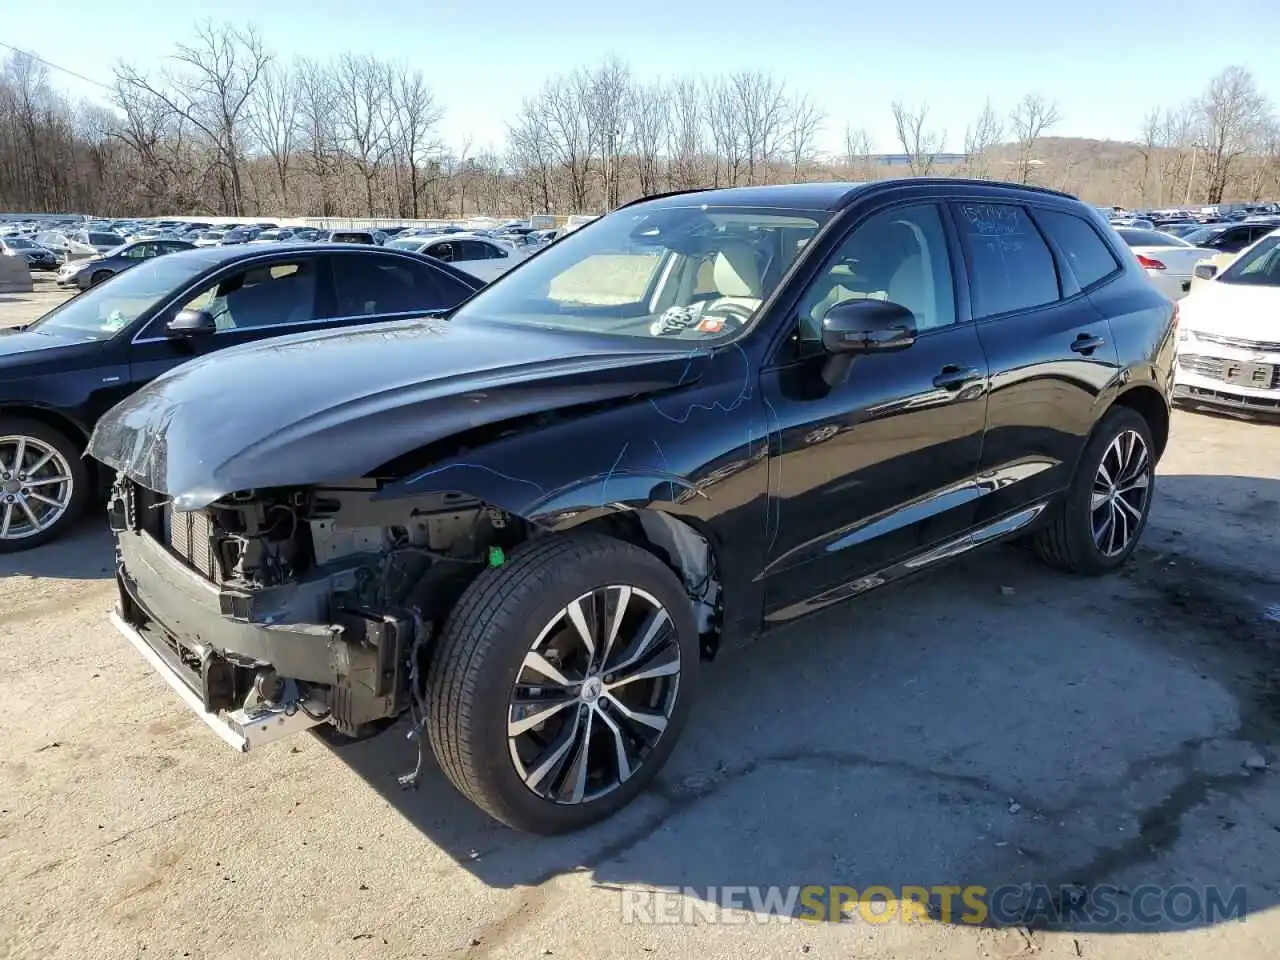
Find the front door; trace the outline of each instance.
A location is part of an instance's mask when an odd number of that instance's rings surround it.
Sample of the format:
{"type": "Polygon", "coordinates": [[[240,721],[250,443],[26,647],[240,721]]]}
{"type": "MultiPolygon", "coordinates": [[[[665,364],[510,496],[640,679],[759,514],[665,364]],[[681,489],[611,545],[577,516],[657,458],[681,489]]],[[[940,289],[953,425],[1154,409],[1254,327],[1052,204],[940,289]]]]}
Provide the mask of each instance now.
{"type": "Polygon", "coordinates": [[[130,360],[131,385],[134,390],[170,369],[203,354],[276,335],[307,330],[319,325],[322,259],[312,254],[229,270],[184,294],[174,305],[155,318],[133,341],[130,360]],[[183,309],[207,311],[217,325],[217,333],[185,337],[173,337],[164,329],[169,320],[183,309]]]}
{"type": "Polygon", "coordinates": [[[987,362],[974,328],[957,313],[955,243],[939,205],[917,202],[877,212],[854,226],[800,302],[793,355],[762,373],[762,391],[776,436],[772,462],[768,562],[764,575],[766,620],[784,621],[860,591],[858,584],[875,585],[876,572],[964,531],[972,524],[975,476],[981,453],[986,413],[987,362]],[[823,372],[830,359],[821,351],[819,333],[822,316],[835,303],[866,296],[890,300],[911,309],[919,332],[915,343],[900,352],[857,356],[844,376],[825,383],[823,372]]]}

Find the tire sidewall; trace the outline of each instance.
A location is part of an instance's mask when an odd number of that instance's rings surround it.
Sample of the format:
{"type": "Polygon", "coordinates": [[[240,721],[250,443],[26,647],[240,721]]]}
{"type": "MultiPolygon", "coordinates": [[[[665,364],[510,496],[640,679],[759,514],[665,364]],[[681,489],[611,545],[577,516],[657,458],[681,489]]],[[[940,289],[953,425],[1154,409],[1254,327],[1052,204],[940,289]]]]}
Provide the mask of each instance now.
{"type": "Polygon", "coordinates": [[[476,701],[481,707],[474,719],[474,748],[485,761],[478,772],[488,796],[499,799],[503,808],[495,812],[503,821],[542,833],[557,833],[580,828],[606,817],[628,804],[647,786],[673,750],[696,697],[700,645],[692,605],[676,575],[651,553],[617,540],[604,564],[597,552],[575,555],[569,563],[556,569],[554,577],[531,604],[517,604],[513,610],[499,610],[488,628],[501,630],[501,639],[475,682],[476,701]],[[510,697],[523,661],[539,631],[570,602],[593,589],[610,585],[627,585],[645,590],[661,603],[672,619],[680,648],[681,670],[676,704],[660,739],[640,770],[606,796],[585,805],[558,805],[535,795],[521,780],[510,758],[507,728],[510,697]],[[502,621],[518,617],[514,630],[502,621]]]}
{"type": "Polygon", "coordinates": [[[1082,455],[1066,506],[1069,533],[1073,541],[1073,552],[1084,561],[1086,572],[1105,573],[1122,566],[1137,548],[1149,519],[1156,488],[1155,463],[1155,449],[1149,426],[1143,417],[1128,408],[1118,407],[1108,413],[1091,439],[1082,455]],[[1100,464],[1111,444],[1122,432],[1136,431],[1146,445],[1150,462],[1150,481],[1143,513],[1127,547],[1119,554],[1109,557],[1103,554],[1093,540],[1091,503],[1093,482],[1100,464]]]}
{"type": "Polygon", "coordinates": [[[30,437],[55,447],[67,462],[73,486],[71,501],[63,515],[49,528],[34,536],[19,540],[0,540],[0,553],[14,553],[31,549],[59,538],[72,526],[83,512],[89,498],[90,474],[79,451],[71,440],[61,432],[40,422],[17,417],[0,417],[0,436],[18,435],[30,437]]]}

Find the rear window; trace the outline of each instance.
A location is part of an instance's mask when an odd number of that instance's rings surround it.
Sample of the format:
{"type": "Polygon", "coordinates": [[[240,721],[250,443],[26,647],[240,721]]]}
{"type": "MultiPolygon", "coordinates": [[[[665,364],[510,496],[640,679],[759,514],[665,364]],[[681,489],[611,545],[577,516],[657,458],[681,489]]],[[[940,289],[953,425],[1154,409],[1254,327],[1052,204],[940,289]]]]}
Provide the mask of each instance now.
{"type": "Polygon", "coordinates": [[[1165,247],[1169,246],[1184,247],[1193,245],[1171,234],[1159,231],[1131,228],[1118,228],[1117,232],[1129,247],[1165,247]]]}
{"type": "Polygon", "coordinates": [[[373,244],[373,239],[370,234],[361,232],[334,232],[330,238],[330,242],[341,243],[354,243],[373,244]]]}
{"type": "Polygon", "coordinates": [[[111,233],[100,233],[94,232],[88,234],[88,242],[93,245],[119,245],[124,243],[124,238],[117,234],[111,233]]]}
{"type": "Polygon", "coordinates": [[[1036,218],[1056,244],[1069,263],[1081,287],[1087,287],[1116,272],[1120,266],[1111,250],[1090,224],[1075,215],[1049,210],[1037,210],[1036,218]]]}
{"type": "Polygon", "coordinates": [[[974,319],[1030,309],[1059,300],[1060,292],[1056,266],[1051,252],[1026,210],[1019,205],[998,203],[963,203],[958,205],[960,231],[968,255],[972,288],[972,307],[974,319]]]}

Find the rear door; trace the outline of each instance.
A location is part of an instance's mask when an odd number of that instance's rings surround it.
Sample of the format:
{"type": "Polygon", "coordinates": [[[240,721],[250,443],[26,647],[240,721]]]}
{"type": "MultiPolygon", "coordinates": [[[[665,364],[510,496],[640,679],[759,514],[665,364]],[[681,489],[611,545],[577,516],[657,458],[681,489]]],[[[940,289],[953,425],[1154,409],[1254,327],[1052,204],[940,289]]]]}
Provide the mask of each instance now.
{"type": "Polygon", "coordinates": [[[371,252],[352,251],[331,254],[332,297],[322,309],[322,316],[330,322],[371,322],[399,317],[420,315],[424,312],[452,308],[471,296],[474,291],[459,280],[426,262],[410,256],[397,256],[371,252]]]}
{"type": "Polygon", "coordinates": [[[975,521],[982,525],[1036,503],[1069,484],[1076,460],[1094,424],[1096,399],[1118,371],[1118,355],[1107,320],[1093,304],[1088,292],[1123,274],[1104,242],[1101,255],[1086,238],[1102,239],[1079,217],[1063,222],[1060,212],[1046,208],[1043,221],[1061,239],[1056,253],[1028,207],[1018,203],[978,200],[953,203],[952,212],[960,234],[969,280],[972,315],[991,370],[987,425],[979,471],[984,494],[978,502],[975,521]]]}

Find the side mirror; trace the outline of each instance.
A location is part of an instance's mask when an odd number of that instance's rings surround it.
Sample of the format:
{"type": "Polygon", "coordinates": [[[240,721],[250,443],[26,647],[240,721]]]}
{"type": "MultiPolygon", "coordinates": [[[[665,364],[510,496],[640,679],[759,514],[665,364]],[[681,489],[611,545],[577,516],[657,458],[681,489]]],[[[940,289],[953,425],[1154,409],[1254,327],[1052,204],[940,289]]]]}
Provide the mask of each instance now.
{"type": "Polygon", "coordinates": [[[166,328],[171,333],[178,336],[191,337],[215,334],[217,329],[215,320],[209,312],[202,310],[182,310],[172,319],[168,323],[166,328]]]}
{"type": "Polygon", "coordinates": [[[1193,271],[1196,278],[1206,280],[1211,280],[1218,274],[1218,267],[1210,263],[1203,263],[1195,266],[1193,271]]]}
{"type": "Polygon", "coordinates": [[[906,349],[915,342],[917,331],[914,314],[907,308],[891,301],[872,299],[854,299],[835,304],[823,316],[821,324],[821,337],[824,350],[831,354],[860,354],[890,352],[906,349]]]}

